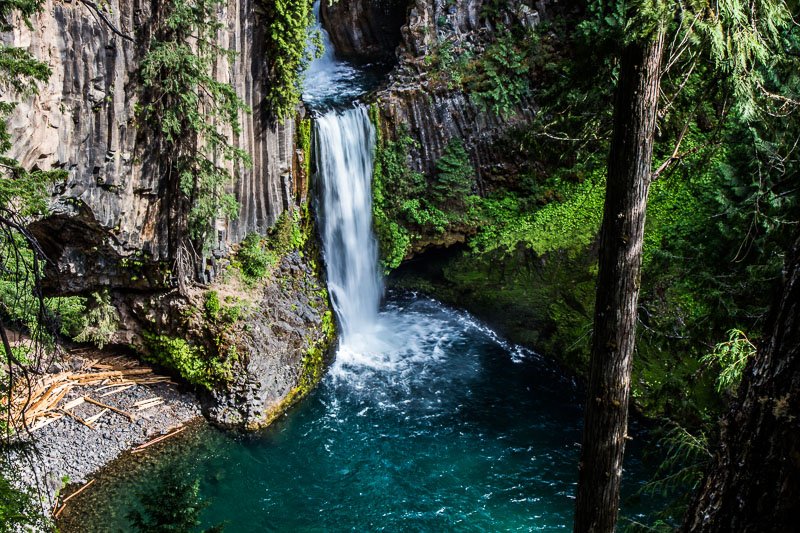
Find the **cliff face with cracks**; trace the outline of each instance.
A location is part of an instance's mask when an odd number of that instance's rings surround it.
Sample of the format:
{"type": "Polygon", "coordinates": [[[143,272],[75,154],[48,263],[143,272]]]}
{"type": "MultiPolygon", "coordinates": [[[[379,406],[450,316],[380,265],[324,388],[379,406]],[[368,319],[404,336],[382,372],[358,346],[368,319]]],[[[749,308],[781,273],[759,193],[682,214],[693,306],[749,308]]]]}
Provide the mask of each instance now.
{"type": "MultiPolygon", "coordinates": [[[[15,140],[11,155],[27,167],[69,169],[70,178],[55,188],[55,213],[78,217],[85,225],[84,231],[101,232],[113,252],[123,258],[137,253],[154,262],[167,259],[167,234],[170,228],[164,182],[168,170],[160,160],[153,134],[136,113],[142,90],[138,69],[151,38],[159,3],[145,0],[118,0],[110,3],[105,15],[123,32],[136,38],[134,43],[115,35],[83,3],[48,0],[44,12],[33,20],[34,32],[20,30],[5,39],[7,44],[26,47],[53,69],[49,82],[34,99],[20,104],[9,125],[15,140]]],[[[294,120],[288,119],[281,124],[268,117],[263,96],[269,81],[264,63],[265,26],[259,19],[256,2],[249,0],[230,4],[218,15],[225,26],[218,34],[219,45],[237,52],[232,64],[220,59],[215,68],[216,80],[231,84],[253,110],[253,115],[241,115],[242,133],[233,143],[253,157],[253,167],[236,169],[238,180],[232,188],[242,206],[239,219],[217,222],[217,249],[224,250],[237,243],[249,232],[265,232],[293,202],[294,120]]],[[[93,276],[89,257],[82,266],[75,263],[82,250],[68,247],[62,252],[71,256],[70,265],[87,273],[69,281],[85,288],[114,285],[112,265],[104,264],[103,272],[93,276]]],[[[60,269],[71,268],[59,263],[60,269]]]]}
{"type": "MultiPolygon", "coordinates": [[[[530,123],[537,111],[535,101],[524,95],[506,114],[497,114],[479,105],[461,84],[442,79],[442,71],[452,67],[441,62],[444,48],[450,59],[479,56],[497,40],[500,24],[509,27],[515,23],[531,30],[547,16],[549,1],[514,0],[501,5],[499,19],[492,23],[486,15],[487,9],[499,10],[491,0],[468,0],[456,2],[449,0],[393,0],[394,9],[407,11],[406,18],[394,21],[399,27],[397,40],[394,46],[396,64],[383,88],[368,97],[377,104],[383,133],[390,139],[397,138],[401,128],[417,142],[409,148],[408,163],[411,168],[430,177],[435,173],[436,163],[450,140],[457,137],[463,140],[476,175],[473,191],[482,196],[493,189],[494,183],[516,173],[523,161],[498,143],[510,129],[530,123]]],[[[339,54],[370,59],[370,50],[378,48],[385,50],[389,47],[368,31],[351,32],[344,38],[342,28],[367,27],[378,5],[385,8],[386,0],[339,0],[326,8],[323,2],[324,21],[339,54]]],[[[422,239],[426,242],[439,245],[464,240],[465,236],[454,232],[440,238],[422,239]]],[[[427,244],[421,244],[416,251],[421,251],[427,244]]]]}
{"type": "MultiPolygon", "coordinates": [[[[435,70],[440,67],[434,59],[445,42],[453,56],[481,54],[496,38],[495,30],[482,14],[490,2],[486,0],[469,0],[462,2],[452,2],[445,0],[415,0],[409,14],[407,22],[401,29],[402,39],[397,51],[398,64],[390,75],[388,85],[376,95],[382,114],[387,120],[390,133],[395,133],[398,125],[405,124],[419,145],[411,151],[409,161],[413,169],[430,175],[449,140],[456,136],[463,139],[477,173],[477,191],[483,192],[492,176],[508,172],[509,156],[493,148],[494,143],[510,128],[530,123],[536,112],[535,102],[524,97],[506,115],[499,115],[481,107],[461,88],[437,79],[435,70]]],[[[522,0],[508,2],[506,13],[514,13],[514,19],[524,26],[533,28],[542,16],[522,0]]]]}
{"type": "Polygon", "coordinates": [[[322,1],[320,12],[323,24],[328,32],[337,54],[341,57],[363,61],[379,61],[392,63],[396,62],[395,49],[401,37],[400,29],[407,16],[411,0],[348,0],[335,2],[322,1]]]}
{"type": "MultiPolygon", "coordinates": [[[[14,145],[10,154],[28,168],[69,170],[68,180],[53,187],[52,215],[31,226],[52,263],[46,270],[46,288],[53,295],[82,294],[108,289],[121,315],[121,328],[113,338],[116,342],[141,344],[142,332],[156,323],[178,332],[174,317],[182,308],[196,304],[184,295],[176,295],[168,244],[173,224],[169,208],[173,193],[167,185],[169,166],[162,162],[153,124],[142,123],[137,107],[143,94],[138,70],[164,6],[155,0],[113,0],[100,7],[112,24],[135,41],[118,37],[83,2],[64,0],[46,0],[43,12],[32,19],[34,30],[20,29],[1,37],[6,45],[24,47],[49,65],[53,73],[38,95],[20,104],[8,122],[14,145]]],[[[218,82],[230,83],[254,113],[240,115],[242,130],[231,142],[252,156],[253,167],[232,169],[237,180],[230,188],[242,206],[238,219],[216,221],[215,249],[196,274],[197,279],[209,283],[220,269],[216,263],[251,232],[264,235],[283,212],[305,199],[307,183],[301,159],[305,156],[296,149],[294,120],[279,123],[270,117],[264,97],[270,82],[264,59],[267,27],[254,0],[241,0],[222,7],[217,19],[224,25],[217,35],[220,46],[237,52],[233,60],[218,59],[213,72],[218,82]]],[[[273,357],[263,346],[248,345],[242,356],[252,362],[273,357]]],[[[271,365],[254,363],[259,388],[269,387],[271,365]]],[[[310,315],[301,324],[310,331],[320,327],[320,317],[310,315]]],[[[307,348],[292,342],[285,345],[300,354],[288,363],[296,365],[307,348]]],[[[258,415],[259,408],[251,406],[239,418],[258,415]]],[[[305,268],[306,260],[298,260],[296,266],[305,268]]],[[[290,292],[302,300],[301,291],[290,292]]]]}

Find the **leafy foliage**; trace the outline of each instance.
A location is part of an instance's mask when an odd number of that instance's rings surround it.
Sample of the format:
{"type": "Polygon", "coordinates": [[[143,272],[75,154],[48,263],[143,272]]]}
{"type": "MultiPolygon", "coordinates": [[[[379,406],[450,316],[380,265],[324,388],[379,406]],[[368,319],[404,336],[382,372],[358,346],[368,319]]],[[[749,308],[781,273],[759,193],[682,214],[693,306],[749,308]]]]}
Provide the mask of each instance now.
{"type": "Polygon", "coordinates": [[[4,458],[0,460],[0,533],[13,533],[24,530],[38,530],[43,531],[52,529],[52,524],[41,513],[41,508],[34,491],[27,489],[20,489],[7,477],[10,473],[13,478],[13,466],[9,466],[4,458]]]}
{"type": "Polygon", "coordinates": [[[204,309],[206,318],[212,322],[216,322],[221,309],[221,304],[219,298],[218,291],[212,290],[205,293],[204,298],[204,309]]]}
{"type": "Polygon", "coordinates": [[[112,334],[117,331],[120,317],[115,307],[111,305],[109,295],[107,290],[102,292],[93,294],[94,303],[89,307],[81,326],[81,332],[73,339],[78,342],[90,342],[95,344],[101,349],[109,340],[112,334]]]}
{"type": "Polygon", "coordinates": [[[265,4],[268,10],[267,57],[271,80],[266,99],[268,104],[278,118],[283,119],[293,115],[302,93],[303,72],[309,63],[322,54],[322,45],[318,35],[309,28],[315,23],[311,0],[276,0],[265,4]]]}
{"type": "Polygon", "coordinates": [[[430,187],[430,196],[436,204],[456,209],[462,209],[466,206],[470,192],[475,180],[475,172],[469,161],[469,157],[460,138],[453,138],[446,147],[441,157],[436,163],[437,173],[430,187]]]}
{"type": "Polygon", "coordinates": [[[175,370],[190,383],[204,387],[210,391],[218,384],[226,382],[230,377],[230,370],[228,362],[221,359],[208,356],[202,348],[189,344],[185,339],[150,333],[145,333],[144,337],[147,349],[143,359],[175,370]]]}
{"type": "Polygon", "coordinates": [[[396,267],[411,250],[414,243],[423,234],[441,234],[466,223],[476,224],[480,215],[475,205],[475,197],[469,194],[474,180],[474,172],[461,139],[452,139],[437,164],[438,173],[429,184],[422,174],[411,169],[408,164],[409,149],[415,146],[415,142],[403,128],[394,142],[379,139],[374,160],[373,183],[373,216],[375,231],[378,239],[381,261],[386,272],[396,267]]]}
{"type": "Polygon", "coordinates": [[[464,80],[466,88],[478,104],[484,108],[489,109],[497,115],[508,115],[519,101],[530,92],[530,84],[528,76],[530,69],[530,52],[532,44],[526,40],[520,41],[514,38],[512,32],[506,32],[500,36],[496,42],[487,47],[479,61],[473,63],[471,75],[464,80]]]}
{"type": "Polygon", "coordinates": [[[741,381],[743,373],[749,359],[756,355],[756,347],[750,340],[745,333],[737,329],[731,329],[728,341],[717,344],[712,352],[702,358],[701,362],[708,364],[714,364],[721,369],[717,381],[717,389],[720,393],[724,391],[733,394],[741,381]]]}
{"type": "Polygon", "coordinates": [[[265,277],[277,260],[276,256],[267,249],[265,239],[254,233],[250,233],[242,242],[236,256],[240,264],[241,271],[247,281],[255,282],[265,277]]]}
{"type": "Polygon", "coordinates": [[[159,124],[160,132],[171,147],[175,174],[180,181],[180,189],[192,205],[188,215],[188,226],[191,237],[202,244],[205,253],[213,246],[214,224],[219,216],[238,217],[239,205],[232,194],[225,192],[225,187],[235,178],[228,169],[229,164],[235,169],[251,163],[249,155],[231,143],[225,131],[227,127],[235,134],[240,134],[239,115],[250,111],[231,85],[216,81],[213,70],[220,59],[232,60],[235,54],[218,46],[216,36],[222,25],[217,16],[217,10],[224,3],[220,0],[169,0],[164,22],[141,64],[141,75],[148,96],[141,110],[145,119],[159,124]]]}

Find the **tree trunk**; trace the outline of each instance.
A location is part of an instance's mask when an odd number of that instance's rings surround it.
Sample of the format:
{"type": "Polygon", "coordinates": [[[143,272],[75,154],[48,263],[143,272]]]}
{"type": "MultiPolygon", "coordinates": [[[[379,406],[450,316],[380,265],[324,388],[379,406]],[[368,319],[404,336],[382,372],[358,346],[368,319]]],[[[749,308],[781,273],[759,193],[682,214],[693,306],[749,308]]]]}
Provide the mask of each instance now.
{"type": "Polygon", "coordinates": [[[800,235],[788,254],[783,286],[774,303],[766,324],[765,337],[754,360],[746,368],[737,401],[722,422],[720,445],[714,463],[691,503],[681,530],[685,532],[713,532],[762,533],[796,532],[800,526],[797,515],[800,508],[800,235]]]}
{"type": "Polygon", "coordinates": [[[593,337],[574,528],[575,533],[601,533],[614,531],[617,519],[622,464],[627,426],[631,368],[634,346],[646,206],[652,170],[652,156],[664,36],[662,31],[649,40],[628,45],[623,52],[614,108],[614,127],[609,156],[606,194],[602,224],[593,337]]]}

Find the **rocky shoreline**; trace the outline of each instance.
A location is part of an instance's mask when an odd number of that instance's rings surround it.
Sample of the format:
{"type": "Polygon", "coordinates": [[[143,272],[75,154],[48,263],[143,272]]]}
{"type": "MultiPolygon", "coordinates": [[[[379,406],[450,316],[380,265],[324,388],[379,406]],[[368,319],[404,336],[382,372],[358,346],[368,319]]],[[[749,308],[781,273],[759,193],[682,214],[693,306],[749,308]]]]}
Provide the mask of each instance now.
{"type": "MultiPolygon", "coordinates": [[[[99,470],[126,451],[169,433],[202,415],[199,401],[193,393],[169,380],[156,383],[124,385],[102,391],[103,385],[82,385],[71,388],[61,401],[62,407],[86,397],[90,397],[122,413],[85,401],[69,409],[69,414],[33,432],[22,440],[28,444],[12,458],[21,467],[22,483],[37,490],[49,515],[61,505],[59,493],[65,485],[84,484],[99,470]]],[[[76,368],[92,363],[84,358],[72,357],[69,364],[76,368]]],[[[137,364],[132,356],[130,364],[137,364]]]]}

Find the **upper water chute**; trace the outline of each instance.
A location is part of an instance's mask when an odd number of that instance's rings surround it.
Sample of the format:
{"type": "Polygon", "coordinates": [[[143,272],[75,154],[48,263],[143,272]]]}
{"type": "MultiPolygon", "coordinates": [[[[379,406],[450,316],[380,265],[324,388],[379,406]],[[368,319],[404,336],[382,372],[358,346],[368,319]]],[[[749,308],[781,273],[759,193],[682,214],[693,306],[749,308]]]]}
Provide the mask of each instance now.
{"type": "Polygon", "coordinates": [[[369,119],[366,108],[359,106],[343,111],[330,111],[316,120],[316,169],[322,192],[322,232],[330,295],[340,322],[343,344],[374,326],[383,289],[377,265],[377,243],[372,231],[372,204],[371,185],[375,139],[375,130],[369,119]]]}

